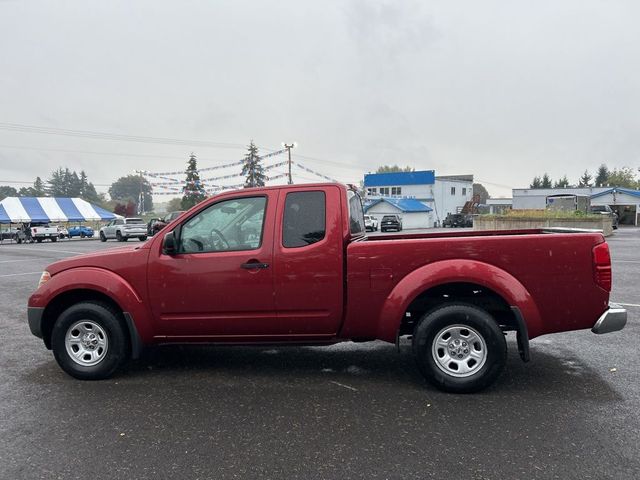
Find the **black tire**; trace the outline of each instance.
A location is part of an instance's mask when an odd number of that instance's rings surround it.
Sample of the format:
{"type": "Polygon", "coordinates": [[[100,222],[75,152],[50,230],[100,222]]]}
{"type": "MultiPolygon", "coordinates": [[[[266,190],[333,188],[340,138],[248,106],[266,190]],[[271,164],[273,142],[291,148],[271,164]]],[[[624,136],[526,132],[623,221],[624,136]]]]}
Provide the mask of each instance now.
{"type": "Polygon", "coordinates": [[[81,232],[80,235],[81,238],[85,238],[85,233],[83,232],[81,232]]]}
{"type": "Polygon", "coordinates": [[[120,231],[117,231],[116,233],[116,237],[117,241],[121,242],[124,241],[122,235],[120,231]]]}
{"type": "MultiPolygon", "coordinates": [[[[38,243],[42,243],[42,238],[37,238],[36,241],[38,243]]],[[[33,244],[33,241],[32,242],[33,244]]]]}
{"type": "Polygon", "coordinates": [[[68,374],[78,379],[87,380],[97,380],[109,378],[128,359],[130,350],[127,336],[120,320],[120,313],[107,304],[96,302],[81,302],[68,308],[59,316],[54,325],[51,339],[54,356],[60,367],[68,374]],[[106,351],[97,364],[88,366],[83,365],[74,360],[68,352],[65,343],[65,338],[69,329],[81,321],[87,321],[100,326],[108,341],[106,351]]]}
{"type": "Polygon", "coordinates": [[[146,241],[147,237],[148,236],[142,236],[138,237],[140,241],[146,241]]]}
{"type": "Polygon", "coordinates": [[[100,232],[99,237],[100,235],[100,241],[102,242],[106,242],[106,237],[103,232],[100,232]]]}
{"type": "MultiPolygon", "coordinates": [[[[454,303],[437,308],[427,313],[420,320],[413,334],[413,351],[419,369],[428,381],[443,391],[458,393],[469,393],[481,390],[492,384],[501,373],[506,363],[507,349],[504,335],[493,317],[483,310],[470,304],[454,303]],[[467,347],[484,355],[485,361],[479,365],[466,351],[458,351],[464,360],[449,357],[448,347],[434,348],[434,342],[444,332],[449,328],[458,329],[462,332],[466,331],[472,340],[475,333],[484,341],[484,345],[480,342],[475,342],[467,347]],[[472,370],[463,376],[456,376],[451,367],[464,363],[472,370]],[[436,360],[436,356],[443,359],[452,358],[449,367],[441,366],[436,360]]],[[[452,339],[452,348],[461,348],[461,346],[453,345],[452,339]]]]}
{"type": "Polygon", "coordinates": [[[53,242],[57,242],[58,238],[56,237],[51,237],[51,241],[53,242]]]}

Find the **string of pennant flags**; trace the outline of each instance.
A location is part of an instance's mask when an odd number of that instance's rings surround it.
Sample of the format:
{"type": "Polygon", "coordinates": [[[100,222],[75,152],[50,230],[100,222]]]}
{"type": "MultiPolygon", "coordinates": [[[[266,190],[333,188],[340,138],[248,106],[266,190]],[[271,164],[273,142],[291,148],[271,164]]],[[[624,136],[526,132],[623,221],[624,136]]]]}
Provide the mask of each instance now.
{"type": "MultiPolygon", "coordinates": [[[[221,185],[219,181],[223,181],[244,176],[240,172],[203,178],[197,181],[188,181],[170,177],[174,175],[185,175],[185,170],[176,171],[156,172],[152,172],[145,170],[137,170],[136,173],[145,177],[154,190],[152,195],[170,195],[174,196],[182,194],[186,186],[191,185],[196,185],[202,188],[207,195],[212,195],[225,190],[238,189],[244,187],[244,182],[231,185],[221,185]]],[[[209,172],[242,165],[245,160],[243,159],[237,161],[215,166],[197,169],[198,173],[209,172]]],[[[292,160],[291,164],[296,166],[302,170],[328,181],[337,182],[334,179],[292,160]]],[[[286,166],[289,162],[285,160],[274,164],[264,166],[263,171],[268,172],[280,167],[286,166]]],[[[281,149],[259,157],[260,160],[277,156],[287,152],[287,149],[281,149]]],[[[288,173],[276,173],[278,174],[265,176],[267,181],[280,179],[288,177],[288,173]]]]}

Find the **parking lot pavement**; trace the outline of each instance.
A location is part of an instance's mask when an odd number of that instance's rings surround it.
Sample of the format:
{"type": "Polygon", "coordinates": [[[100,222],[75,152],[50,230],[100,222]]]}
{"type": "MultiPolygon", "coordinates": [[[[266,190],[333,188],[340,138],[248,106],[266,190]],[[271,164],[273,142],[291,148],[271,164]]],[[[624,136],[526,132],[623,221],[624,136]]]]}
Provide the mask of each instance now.
{"type": "MultiPolygon", "coordinates": [[[[328,347],[165,347],[152,349],[110,381],[81,382],[64,375],[40,340],[31,335],[25,322],[25,305],[42,269],[51,261],[78,253],[123,246],[115,242],[79,241],[32,245],[0,245],[0,479],[61,479],[254,478],[326,478],[633,479],[640,477],[640,370],[636,361],[640,335],[640,308],[629,305],[630,319],[625,331],[598,337],[586,331],[545,336],[532,341],[532,362],[520,363],[512,338],[507,369],[494,387],[477,395],[445,395],[426,384],[415,370],[408,343],[402,343],[399,355],[394,346],[377,342],[365,344],[346,343],[328,347]]],[[[640,229],[621,229],[609,240],[614,264],[613,300],[630,305],[639,304],[640,229]]]]}

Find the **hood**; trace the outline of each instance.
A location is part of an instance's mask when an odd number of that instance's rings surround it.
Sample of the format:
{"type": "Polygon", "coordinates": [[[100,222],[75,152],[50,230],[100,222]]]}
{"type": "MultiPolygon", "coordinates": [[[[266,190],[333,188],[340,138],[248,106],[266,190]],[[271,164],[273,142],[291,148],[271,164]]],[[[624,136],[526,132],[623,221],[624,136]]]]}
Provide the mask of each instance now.
{"type": "Polygon", "coordinates": [[[83,254],[64,259],[50,264],[46,269],[52,276],[60,272],[71,268],[88,267],[93,267],[116,271],[131,265],[137,264],[141,261],[145,261],[149,253],[149,249],[146,244],[141,246],[129,246],[105,249],[100,251],[83,254]]]}

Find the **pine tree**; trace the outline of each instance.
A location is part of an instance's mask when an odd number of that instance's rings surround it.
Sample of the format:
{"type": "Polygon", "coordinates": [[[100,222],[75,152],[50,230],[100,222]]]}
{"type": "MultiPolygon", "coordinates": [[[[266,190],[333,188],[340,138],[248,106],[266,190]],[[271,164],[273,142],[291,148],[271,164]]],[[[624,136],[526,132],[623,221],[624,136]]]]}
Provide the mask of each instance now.
{"type": "Polygon", "coordinates": [[[247,177],[246,178],[244,188],[257,187],[264,186],[266,178],[263,167],[261,163],[261,159],[258,154],[258,149],[252,139],[248,148],[248,153],[245,155],[244,162],[241,174],[247,177]]]}
{"type": "Polygon", "coordinates": [[[38,176],[35,181],[33,185],[33,188],[34,196],[39,197],[45,196],[46,195],[46,191],[44,183],[40,177],[38,176]]]}
{"type": "Polygon", "coordinates": [[[566,175],[565,175],[559,180],[555,182],[554,188],[564,188],[569,187],[569,183],[568,179],[566,175]]]}
{"type": "Polygon", "coordinates": [[[197,162],[196,155],[192,153],[187,163],[186,176],[186,183],[184,189],[184,195],[181,202],[181,206],[183,210],[187,210],[206,198],[206,193],[200,179],[199,173],[197,169],[197,162]]]}
{"type": "Polygon", "coordinates": [[[609,181],[610,172],[605,164],[601,164],[596,174],[595,183],[595,187],[603,187],[608,185],[609,181]]]}
{"type": "Polygon", "coordinates": [[[545,172],[541,180],[541,187],[539,188],[552,188],[552,181],[549,175],[545,172]]]}
{"type": "Polygon", "coordinates": [[[529,188],[533,189],[537,189],[542,188],[542,182],[540,177],[539,176],[535,176],[529,188]]]}
{"type": "Polygon", "coordinates": [[[589,174],[588,170],[585,170],[582,176],[580,177],[578,185],[581,187],[591,187],[591,182],[593,177],[589,174]]]}

